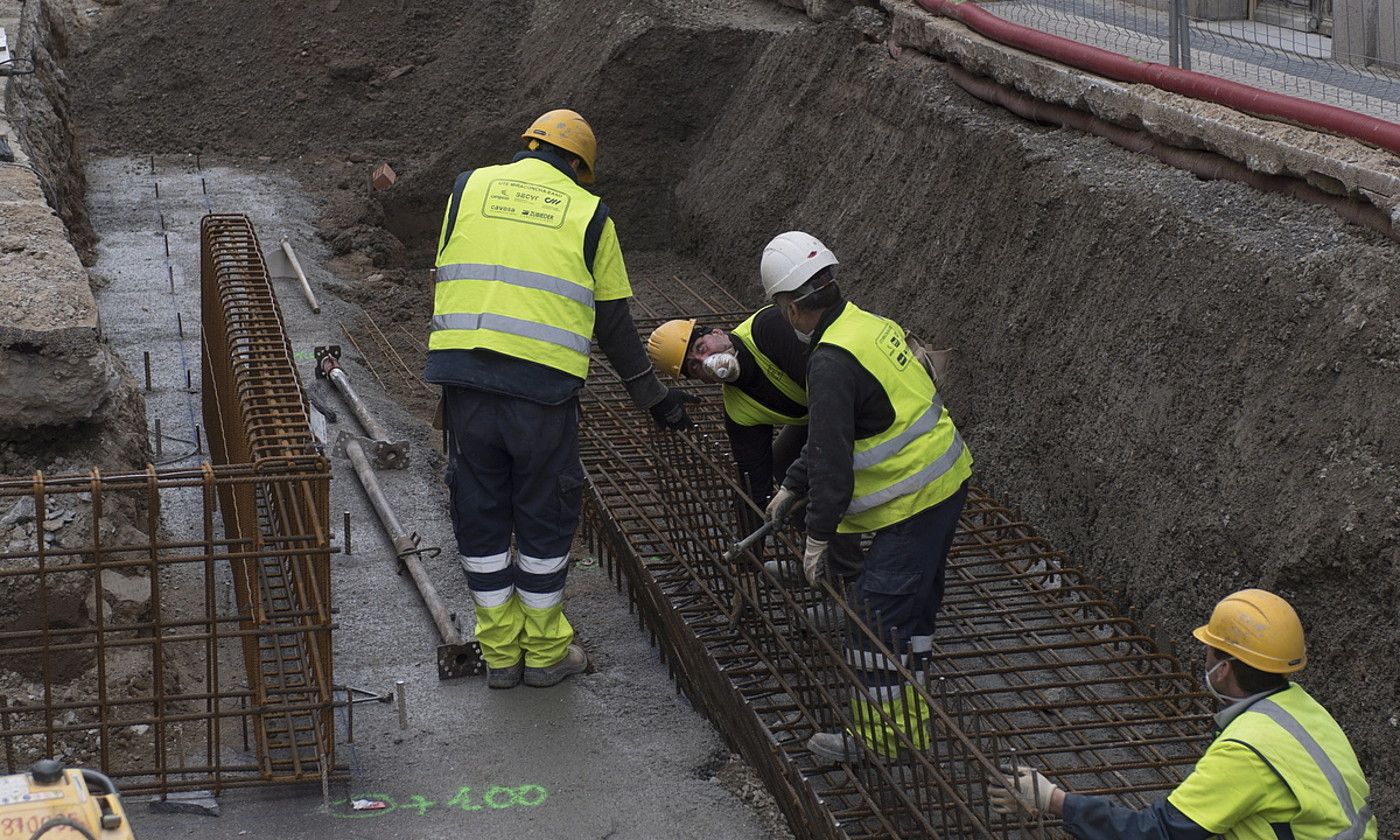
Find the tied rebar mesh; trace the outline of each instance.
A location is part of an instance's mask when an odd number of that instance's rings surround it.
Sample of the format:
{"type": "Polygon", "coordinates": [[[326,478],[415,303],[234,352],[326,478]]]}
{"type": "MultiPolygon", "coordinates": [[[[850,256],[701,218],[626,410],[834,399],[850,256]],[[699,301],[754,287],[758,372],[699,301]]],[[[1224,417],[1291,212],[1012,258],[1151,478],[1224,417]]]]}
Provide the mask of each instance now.
{"type": "Polygon", "coordinates": [[[0,595],[7,607],[0,624],[0,729],[5,772],[13,773],[46,756],[100,768],[134,793],[320,780],[335,773],[329,563],[329,462],[316,450],[282,322],[251,225],[242,216],[210,216],[203,223],[202,317],[204,416],[211,463],[109,476],[98,472],[0,481],[0,595]]]}
{"type": "Polygon", "coordinates": [[[1393,3],[1370,0],[1143,0],[984,0],[979,6],[1008,21],[1141,60],[1181,67],[1273,92],[1338,106],[1389,121],[1400,121],[1400,14],[1393,3]]]}
{"type": "MultiPolygon", "coordinates": [[[[583,399],[582,457],[590,479],[584,534],[636,609],[680,687],[756,769],[801,837],[1007,837],[1017,831],[1043,836],[1063,833],[1052,820],[997,816],[989,807],[989,791],[1003,767],[1030,764],[1073,791],[1117,795],[1124,803],[1142,805],[1176,786],[1209,740],[1209,714],[1193,679],[1026,523],[973,488],[947,568],[947,591],[930,666],[917,673],[899,665],[902,682],[929,706],[928,717],[850,702],[854,696],[874,701],[847,653],[859,647],[893,660],[913,651],[892,651],[879,640],[890,637],[879,616],[860,616],[842,589],[824,583],[822,593],[774,578],[760,559],[778,559],[786,580],[800,575],[795,532],[783,533],[758,554],[745,553],[729,564],[721,558],[759,511],[743,495],[727,449],[718,389],[701,385],[706,401],[692,413],[698,427],[687,433],[658,432],[634,409],[611,369],[596,362],[583,399]],[[875,724],[893,733],[896,749],[883,756],[863,746],[856,761],[825,766],[804,747],[813,732],[864,731],[875,724]]],[[[702,323],[730,326],[745,316],[737,303],[720,313],[678,278],[675,285],[642,290],[666,298],[669,317],[698,312],[702,323]]],[[[666,318],[638,319],[644,332],[666,318]]],[[[714,301],[726,293],[707,287],[704,297],[714,301]]]]}
{"type": "Polygon", "coordinates": [[[258,753],[267,781],[315,779],[335,765],[330,613],[329,524],[329,466],[317,449],[291,348],[256,235],[246,216],[209,214],[201,222],[201,288],[203,323],[203,411],[215,465],[248,463],[272,476],[287,468],[316,471],[301,482],[280,481],[221,488],[220,501],[225,532],[272,551],[256,560],[234,562],[235,590],[239,604],[263,633],[244,638],[244,658],[256,704],[265,710],[255,719],[258,753]],[[313,535],[312,546],[300,546],[299,535],[313,535]],[[308,553],[286,552],[297,547],[313,548],[308,553]]]}

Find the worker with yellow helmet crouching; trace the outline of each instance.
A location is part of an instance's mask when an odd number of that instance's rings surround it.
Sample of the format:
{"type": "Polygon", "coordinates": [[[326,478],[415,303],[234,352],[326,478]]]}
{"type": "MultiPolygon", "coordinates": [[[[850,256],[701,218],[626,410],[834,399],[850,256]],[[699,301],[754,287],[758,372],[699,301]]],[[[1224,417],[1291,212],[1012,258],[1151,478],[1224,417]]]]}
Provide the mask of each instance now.
{"type": "Polygon", "coordinates": [[[1018,767],[993,794],[993,808],[1004,813],[1020,810],[1062,816],[1067,830],[1079,840],[1098,840],[1111,837],[1126,840],[1200,840],[1217,834],[1230,840],[1375,840],[1378,828],[1367,802],[1369,787],[1346,735],[1330,714],[1301,687],[1285,678],[1307,664],[1303,629],[1296,613],[1284,599],[1262,589],[1247,589],[1228,596],[1215,607],[1208,623],[1192,632],[1206,647],[1205,687],[1227,706],[1215,716],[1219,733],[1189,776],[1165,798],[1139,811],[1115,805],[1107,797],[1078,795],[1062,790],[1034,768],[1018,767]]]}

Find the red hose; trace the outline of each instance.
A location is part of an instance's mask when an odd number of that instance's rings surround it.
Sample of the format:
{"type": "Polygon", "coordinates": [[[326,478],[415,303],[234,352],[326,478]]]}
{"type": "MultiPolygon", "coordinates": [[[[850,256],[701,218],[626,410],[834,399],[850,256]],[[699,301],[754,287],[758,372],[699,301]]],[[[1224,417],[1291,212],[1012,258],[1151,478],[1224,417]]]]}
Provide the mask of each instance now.
{"type": "Polygon", "coordinates": [[[1213,102],[1258,116],[1299,124],[1353,138],[1400,155],[1400,125],[1343,108],[1266,91],[1250,86],[1158,63],[1142,61],[1009,22],[966,0],[916,0],[926,10],[957,20],[990,39],[1096,74],[1121,81],[1147,84],[1190,97],[1213,102]]]}

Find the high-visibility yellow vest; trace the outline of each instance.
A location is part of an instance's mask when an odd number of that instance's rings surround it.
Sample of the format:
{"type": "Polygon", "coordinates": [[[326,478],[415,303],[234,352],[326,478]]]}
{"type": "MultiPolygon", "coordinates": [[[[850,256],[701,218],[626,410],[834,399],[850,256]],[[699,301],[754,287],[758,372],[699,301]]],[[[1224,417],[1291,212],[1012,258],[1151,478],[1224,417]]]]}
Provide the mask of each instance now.
{"type": "Polygon", "coordinates": [[[881,384],[894,410],[894,423],[878,434],[855,441],[853,455],[854,487],[851,501],[837,529],[841,534],[875,531],[902,521],[952,496],[971,474],[972,457],[949,416],[926,369],[914,356],[905,340],[905,331],[894,321],[863,311],[850,302],[819,338],[818,345],[827,344],[843,348],[881,384]]]}
{"type": "MultiPolygon", "coordinates": [[[[766,405],[754,396],[733,385],[725,384],[722,389],[723,401],[726,416],[741,426],[780,425],[807,425],[807,416],[805,412],[799,415],[784,414],[779,408],[766,405]]],[[[770,307],[764,307],[737,326],[730,333],[731,339],[743,344],[753,358],[763,376],[785,396],[804,407],[808,404],[806,390],[790,377],[760,349],[752,334],[753,324],[758,315],[770,307]]]]}
{"type": "MultiPolygon", "coordinates": [[[[1275,772],[1297,799],[1301,810],[1289,823],[1294,840],[1376,840],[1378,828],[1367,802],[1369,787],[1346,735],[1330,714],[1298,685],[1292,683],[1288,688],[1255,702],[1225,727],[1216,740],[1241,742],[1255,751],[1275,772]]],[[[1222,835],[1231,840],[1276,840],[1278,835],[1265,817],[1256,814],[1239,822],[1222,835]]],[[[1219,825],[1223,822],[1212,818],[1210,802],[1194,802],[1177,805],[1207,825],[1219,825]]],[[[1220,807],[1227,805],[1229,790],[1221,790],[1220,807]]]]}
{"type": "Polygon", "coordinates": [[[585,233],[600,200],[547,161],[527,157],[510,164],[475,169],[466,182],[454,226],[438,254],[430,350],[485,349],[545,365],[586,379],[595,316],[593,276],[583,256],[585,233]]]}

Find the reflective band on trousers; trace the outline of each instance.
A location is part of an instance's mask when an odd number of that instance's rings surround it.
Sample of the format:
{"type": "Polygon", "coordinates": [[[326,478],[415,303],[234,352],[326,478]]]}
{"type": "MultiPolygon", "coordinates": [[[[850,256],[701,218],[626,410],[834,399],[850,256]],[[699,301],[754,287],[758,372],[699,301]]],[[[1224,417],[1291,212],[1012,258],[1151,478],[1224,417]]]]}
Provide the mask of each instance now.
{"type": "Polygon", "coordinates": [[[897,482],[862,497],[853,498],[846,511],[846,515],[858,514],[897,498],[914,492],[934,482],[955,465],[964,448],[964,444],[959,434],[955,431],[951,442],[947,450],[935,460],[917,472],[897,482]]]}
{"type": "Polygon", "coordinates": [[[544,291],[567,298],[590,308],[594,308],[594,295],[592,290],[573,282],[547,274],[484,263],[459,263],[440,266],[436,270],[436,283],[460,280],[493,281],[519,287],[544,291]]]}
{"type": "Polygon", "coordinates": [[[586,356],[590,351],[591,339],[565,329],[492,313],[455,313],[434,316],[432,320],[433,330],[474,330],[483,329],[541,341],[560,346],[586,356]]]}
{"type": "Polygon", "coordinates": [[[1358,840],[1363,837],[1372,816],[1370,805],[1364,805],[1359,813],[1354,807],[1350,791],[1336,765],[1317,741],[1292,715],[1276,703],[1266,698],[1257,702],[1250,707],[1248,711],[1261,713],[1272,720],[1297,740],[1313,760],[1331,787],[1351,825],[1346,829],[1333,836],[1330,840],[1358,840]]]}
{"type": "Polygon", "coordinates": [[[867,450],[855,453],[852,466],[857,470],[866,468],[892,457],[920,436],[933,430],[941,417],[943,410],[942,397],[935,393],[933,400],[929,408],[912,424],[902,433],[867,450]]]}

